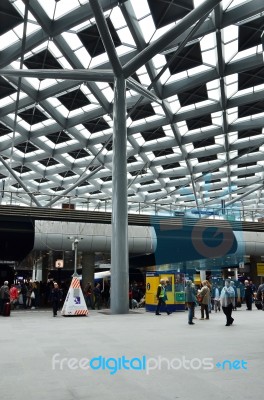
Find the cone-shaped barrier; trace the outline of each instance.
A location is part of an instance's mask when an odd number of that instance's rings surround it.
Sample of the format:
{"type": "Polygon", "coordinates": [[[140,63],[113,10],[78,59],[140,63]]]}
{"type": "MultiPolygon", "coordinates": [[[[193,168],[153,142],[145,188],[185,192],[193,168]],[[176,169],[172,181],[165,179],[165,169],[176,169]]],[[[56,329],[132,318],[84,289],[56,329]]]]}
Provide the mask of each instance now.
{"type": "Polygon", "coordinates": [[[64,304],[62,308],[61,315],[66,316],[86,316],[88,315],[88,311],[83,294],[81,287],[79,278],[75,277],[73,277],[72,281],[65,300],[64,304]]]}

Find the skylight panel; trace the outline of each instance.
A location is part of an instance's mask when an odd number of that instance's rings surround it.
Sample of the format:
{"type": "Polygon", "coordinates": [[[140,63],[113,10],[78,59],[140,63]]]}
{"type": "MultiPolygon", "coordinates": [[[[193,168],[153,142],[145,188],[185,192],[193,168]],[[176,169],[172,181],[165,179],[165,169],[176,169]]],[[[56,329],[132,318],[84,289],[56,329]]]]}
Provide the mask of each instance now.
{"type": "Polygon", "coordinates": [[[74,33],[69,31],[70,32],[62,32],[61,36],[63,37],[66,42],[74,52],[76,50],[83,46],[78,36],[74,33]]]}
{"type": "MultiPolygon", "coordinates": [[[[56,3],[56,8],[55,19],[58,19],[64,15],[69,13],[73,10],[80,7],[80,4],[78,0],[60,0],[60,1],[56,3]]],[[[45,0],[44,0],[45,2],[47,1],[45,0]]]]}
{"type": "Polygon", "coordinates": [[[126,22],[122,12],[121,11],[119,7],[116,7],[112,9],[110,17],[113,25],[114,26],[116,30],[125,26],[126,26],[126,22]]]}
{"type": "Polygon", "coordinates": [[[235,108],[231,108],[227,110],[227,121],[230,125],[231,124],[237,120],[238,118],[238,111],[237,107],[233,107],[235,108]]]}
{"type": "Polygon", "coordinates": [[[110,104],[113,101],[114,97],[114,93],[111,87],[109,86],[105,88],[102,91],[102,93],[105,97],[110,104]]]}
{"type": "Polygon", "coordinates": [[[170,105],[171,110],[173,114],[175,114],[180,110],[181,106],[177,95],[173,96],[167,99],[170,105]]]}
{"type": "Polygon", "coordinates": [[[139,74],[138,70],[137,72],[138,76],[141,83],[143,85],[147,87],[151,84],[151,80],[148,74],[149,73],[139,74]]]}
{"type": "Polygon", "coordinates": [[[224,45],[224,55],[226,63],[230,62],[235,56],[238,52],[238,27],[236,26],[232,25],[223,29],[222,33],[224,45]]]}
{"type": "Polygon", "coordinates": [[[212,120],[212,124],[215,126],[222,126],[223,121],[222,112],[220,113],[213,113],[211,114],[212,120]]]}
{"type": "Polygon", "coordinates": [[[225,77],[226,91],[227,98],[231,98],[236,92],[237,94],[238,88],[238,76],[237,74],[233,74],[225,77]]]}
{"type": "Polygon", "coordinates": [[[209,66],[215,67],[217,64],[216,51],[215,49],[211,49],[211,50],[204,51],[202,52],[202,56],[203,62],[209,66]]]}
{"type": "Polygon", "coordinates": [[[246,59],[247,57],[254,56],[257,52],[258,46],[255,46],[248,49],[241,51],[234,56],[232,60],[232,61],[236,61],[246,59]]]}
{"type": "Polygon", "coordinates": [[[173,75],[171,75],[167,82],[167,83],[171,83],[185,79],[188,77],[187,71],[186,70],[173,75]]]}
{"type": "Polygon", "coordinates": [[[150,11],[149,6],[147,0],[142,0],[138,1],[134,1],[133,4],[133,8],[137,19],[140,19],[150,14],[150,11]]]}
{"type": "Polygon", "coordinates": [[[18,36],[15,34],[13,30],[11,30],[6,33],[2,35],[1,34],[0,47],[0,51],[6,48],[11,46],[13,44],[19,40],[18,36]]]}
{"type": "Polygon", "coordinates": [[[79,61],[80,61],[84,68],[86,68],[90,67],[90,64],[92,59],[88,52],[87,51],[83,46],[75,51],[75,54],[79,61]]]}
{"type": "MultiPolygon", "coordinates": [[[[149,16],[139,21],[139,25],[141,29],[144,39],[146,43],[149,43],[154,34],[156,29],[153,20],[152,16],[149,15],[149,16]]],[[[141,1],[140,2],[141,4],[141,1]]]]}
{"type": "Polygon", "coordinates": [[[200,65],[200,66],[195,67],[188,70],[187,73],[189,77],[193,76],[202,72],[205,72],[211,70],[211,67],[209,66],[204,65],[200,65]]]}
{"type": "Polygon", "coordinates": [[[129,47],[136,48],[136,45],[132,35],[128,27],[126,27],[119,29],[117,32],[119,36],[120,40],[124,46],[129,47]]]}
{"type": "Polygon", "coordinates": [[[99,55],[91,59],[90,66],[90,68],[93,68],[97,66],[101,65],[105,63],[109,60],[108,57],[108,56],[106,52],[104,53],[99,55]]]}

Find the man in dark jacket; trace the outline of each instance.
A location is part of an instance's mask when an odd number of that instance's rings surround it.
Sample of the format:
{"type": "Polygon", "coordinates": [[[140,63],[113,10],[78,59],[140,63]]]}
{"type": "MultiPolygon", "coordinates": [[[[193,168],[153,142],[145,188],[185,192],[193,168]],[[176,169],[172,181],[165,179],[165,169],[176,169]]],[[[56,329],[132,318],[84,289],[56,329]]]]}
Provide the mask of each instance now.
{"type": "Polygon", "coordinates": [[[4,309],[5,303],[9,302],[10,300],[10,296],[8,284],[8,281],[5,281],[3,286],[0,289],[0,313],[2,314],[4,309]]]}
{"type": "Polygon", "coordinates": [[[262,309],[264,312],[264,284],[260,284],[262,285],[259,285],[257,292],[256,298],[257,300],[262,302],[262,309]]]}
{"type": "Polygon", "coordinates": [[[253,294],[254,294],[253,290],[248,280],[245,280],[245,301],[247,306],[247,310],[252,310],[253,294]]]}
{"type": "Polygon", "coordinates": [[[54,287],[51,291],[50,300],[52,305],[53,311],[53,316],[55,317],[57,316],[57,312],[59,308],[61,300],[62,300],[62,292],[59,288],[58,284],[56,283],[54,283],[54,287]]]}

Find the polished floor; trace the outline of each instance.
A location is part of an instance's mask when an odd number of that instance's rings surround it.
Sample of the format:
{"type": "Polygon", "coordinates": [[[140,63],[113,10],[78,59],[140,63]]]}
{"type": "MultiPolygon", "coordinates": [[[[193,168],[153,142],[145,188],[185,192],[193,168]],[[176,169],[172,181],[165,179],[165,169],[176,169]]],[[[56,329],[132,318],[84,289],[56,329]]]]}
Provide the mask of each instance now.
{"type": "MultiPolygon", "coordinates": [[[[233,314],[235,320],[232,326],[226,327],[224,313],[210,313],[210,321],[195,319],[195,325],[187,325],[187,312],[157,316],[140,309],[125,315],[111,315],[106,311],[91,311],[88,317],[53,317],[51,310],[14,311],[10,317],[0,317],[0,388],[1,400],[82,400],[86,399],[101,400],[136,400],[147,399],[162,400],[171,399],[193,400],[232,399],[237,398],[241,400],[263,398],[264,320],[264,312],[256,310],[254,306],[252,311],[246,311],[244,306],[233,314]]],[[[198,308],[195,316],[200,317],[198,308]]]]}

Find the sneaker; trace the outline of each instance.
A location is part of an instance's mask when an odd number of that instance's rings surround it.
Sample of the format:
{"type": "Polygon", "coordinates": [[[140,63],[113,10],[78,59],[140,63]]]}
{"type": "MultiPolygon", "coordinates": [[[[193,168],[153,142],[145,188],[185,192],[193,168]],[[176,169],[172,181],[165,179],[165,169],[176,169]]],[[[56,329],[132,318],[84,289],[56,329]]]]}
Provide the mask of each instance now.
{"type": "Polygon", "coordinates": [[[35,310],[35,307],[31,307],[31,310],[35,310]]]}
{"type": "Polygon", "coordinates": [[[173,312],[167,312],[167,315],[169,315],[173,312]]]}
{"type": "Polygon", "coordinates": [[[191,322],[187,323],[190,325],[194,325],[196,323],[191,322]]]}
{"type": "Polygon", "coordinates": [[[162,315],[160,313],[156,313],[155,315],[162,315]]]}

